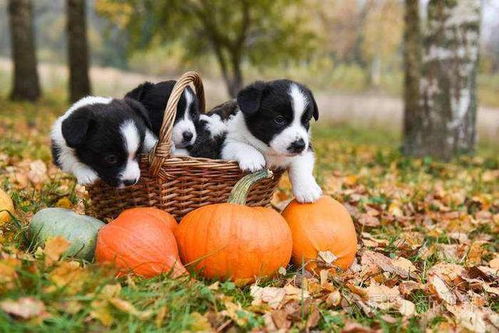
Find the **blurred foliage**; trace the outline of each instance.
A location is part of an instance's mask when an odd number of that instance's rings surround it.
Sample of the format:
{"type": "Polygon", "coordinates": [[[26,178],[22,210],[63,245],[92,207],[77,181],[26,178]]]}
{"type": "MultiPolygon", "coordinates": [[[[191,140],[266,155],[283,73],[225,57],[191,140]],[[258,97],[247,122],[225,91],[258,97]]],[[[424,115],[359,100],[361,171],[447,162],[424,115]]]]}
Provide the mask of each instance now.
{"type": "Polygon", "coordinates": [[[233,2],[229,7],[226,0],[215,0],[211,1],[195,0],[154,1],[150,0],[98,0],[97,11],[118,24],[124,24],[131,36],[131,50],[148,48],[180,41],[185,51],[183,55],[186,60],[201,58],[207,55],[213,55],[218,64],[230,94],[237,92],[242,85],[242,69],[243,61],[255,66],[274,66],[281,63],[308,59],[318,47],[314,43],[317,37],[307,26],[306,21],[308,17],[301,9],[302,0],[244,0],[233,2]]]}
{"type": "MultiPolygon", "coordinates": [[[[287,77],[304,82],[316,89],[333,89],[339,93],[361,93],[369,91],[399,96],[402,88],[401,36],[403,28],[403,3],[397,0],[365,0],[361,1],[341,0],[260,0],[251,2],[253,19],[247,40],[243,48],[244,55],[239,66],[246,81],[287,77]]],[[[210,4],[209,18],[223,36],[234,42],[242,19],[239,1],[218,0],[214,1],[188,0],[96,0],[88,2],[88,32],[93,65],[116,67],[146,74],[173,77],[186,70],[193,69],[201,71],[205,77],[220,78],[219,64],[200,17],[191,13],[194,7],[203,3],[210,4]]],[[[66,63],[64,0],[34,0],[37,45],[40,62],[66,63]]],[[[499,35],[492,32],[498,29],[496,23],[484,25],[478,84],[478,91],[481,105],[499,106],[499,35]]],[[[0,1],[0,57],[10,57],[8,30],[5,1],[0,1]]],[[[5,91],[9,78],[4,66],[0,75],[1,90],[5,91]]],[[[484,14],[497,8],[498,0],[484,2],[484,14]]],[[[227,59],[227,51],[232,47],[222,47],[227,59]]]]}

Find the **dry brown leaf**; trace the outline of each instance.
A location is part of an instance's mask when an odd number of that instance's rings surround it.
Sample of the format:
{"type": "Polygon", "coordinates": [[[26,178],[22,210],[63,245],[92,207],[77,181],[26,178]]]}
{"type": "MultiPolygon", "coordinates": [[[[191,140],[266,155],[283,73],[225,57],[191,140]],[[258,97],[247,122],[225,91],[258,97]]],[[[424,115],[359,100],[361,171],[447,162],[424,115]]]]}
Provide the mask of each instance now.
{"type": "Polygon", "coordinates": [[[327,305],[330,307],[334,307],[338,306],[341,302],[342,298],[340,293],[339,290],[332,291],[334,292],[329,293],[325,300],[327,305]]]}
{"type": "Polygon", "coordinates": [[[443,301],[448,304],[452,305],[456,304],[457,300],[457,299],[456,295],[452,292],[443,280],[437,275],[433,275],[429,276],[428,281],[431,286],[433,291],[435,292],[439,299],[443,301]]]}
{"type": "Polygon", "coordinates": [[[364,226],[369,227],[377,227],[381,225],[381,224],[378,218],[374,216],[369,215],[370,214],[365,214],[361,214],[357,220],[358,223],[364,226]]]}
{"type": "Polygon", "coordinates": [[[417,269],[410,260],[407,259],[402,257],[399,257],[395,259],[391,259],[393,265],[397,268],[399,268],[394,272],[404,278],[413,277],[411,278],[416,278],[417,269]]]}
{"type": "Polygon", "coordinates": [[[354,323],[350,322],[345,325],[345,326],[341,331],[341,333],[377,333],[382,331],[380,330],[372,329],[368,327],[362,325],[358,323],[354,323]]]}
{"type": "Polygon", "coordinates": [[[44,303],[41,301],[33,297],[25,297],[15,300],[5,300],[0,303],[0,308],[7,313],[13,316],[18,317],[24,319],[28,319],[40,316],[47,316],[44,303]]]}
{"type": "Polygon", "coordinates": [[[458,324],[469,330],[473,332],[478,332],[482,333],[489,332],[497,332],[499,325],[499,315],[486,308],[479,308],[470,303],[462,303],[464,304],[450,305],[446,306],[447,310],[453,314],[458,322],[458,324]]]}
{"type": "Polygon", "coordinates": [[[494,269],[499,270],[499,256],[497,253],[494,258],[495,259],[490,260],[489,262],[489,266],[494,269]]]}
{"type": "Polygon", "coordinates": [[[270,287],[261,287],[254,285],[250,289],[250,293],[253,298],[252,305],[257,306],[263,304],[268,304],[272,309],[276,309],[280,306],[286,295],[286,291],[284,288],[270,287]]]}
{"type": "Polygon", "coordinates": [[[402,281],[399,285],[399,290],[401,294],[405,297],[408,297],[413,291],[418,290],[423,290],[424,288],[422,284],[418,282],[410,281],[402,281]]]}
{"type": "Polygon", "coordinates": [[[316,262],[319,267],[328,268],[329,268],[333,267],[333,263],[339,258],[330,251],[318,251],[317,260],[316,262]]]}
{"type": "Polygon", "coordinates": [[[277,329],[289,329],[291,326],[292,322],[288,317],[288,313],[284,310],[280,309],[282,310],[275,310],[271,312],[271,318],[273,323],[277,329]]]}
{"type": "Polygon", "coordinates": [[[34,185],[38,185],[46,181],[47,181],[48,177],[47,172],[47,168],[44,162],[40,160],[35,160],[29,164],[29,170],[27,176],[30,182],[34,184],[34,185]]]}

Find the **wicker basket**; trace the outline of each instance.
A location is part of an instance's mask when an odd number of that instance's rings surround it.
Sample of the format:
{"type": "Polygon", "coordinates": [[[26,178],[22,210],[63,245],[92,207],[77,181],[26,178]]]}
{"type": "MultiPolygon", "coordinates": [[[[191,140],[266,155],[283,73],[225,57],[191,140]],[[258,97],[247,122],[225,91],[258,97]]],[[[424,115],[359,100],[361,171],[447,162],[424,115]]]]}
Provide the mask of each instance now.
{"type": "MultiPolygon", "coordinates": [[[[105,220],[114,218],[124,209],[137,206],[153,206],[164,210],[172,214],[178,220],[191,211],[202,206],[226,201],[234,184],[245,175],[234,161],[217,160],[201,158],[183,157],[171,157],[171,152],[173,124],[176,112],[176,107],[184,89],[192,83],[197,95],[201,112],[205,112],[205,101],[203,85],[199,75],[195,72],[186,72],[177,82],[173,89],[167,104],[159,138],[159,142],[151,154],[141,156],[140,166],[141,172],[141,179],[136,185],[122,189],[113,188],[100,181],[87,187],[91,201],[91,214],[100,219],[105,220]]],[[[251,206],[268,206],[277,185],[282,174],[282,170],[276,170],[272,179],[265,179],[255,185],[249,194],[247,204],[251,206]]]]}

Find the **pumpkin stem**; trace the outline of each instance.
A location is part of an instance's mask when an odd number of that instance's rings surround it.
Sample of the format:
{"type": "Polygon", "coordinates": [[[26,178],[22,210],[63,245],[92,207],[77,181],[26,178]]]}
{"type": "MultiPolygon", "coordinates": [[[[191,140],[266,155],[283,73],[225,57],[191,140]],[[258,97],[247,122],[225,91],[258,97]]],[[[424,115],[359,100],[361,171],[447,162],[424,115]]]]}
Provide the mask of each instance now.
{"type": "Polygon", "coordinates": [[[245,176],[236,183],[232,190],[227,202],[230,203],[245,205],[250,187],[259,181],[263,179],[269,178],[273,177],[273,171],[266,169],[261,170],[245,176]]]}

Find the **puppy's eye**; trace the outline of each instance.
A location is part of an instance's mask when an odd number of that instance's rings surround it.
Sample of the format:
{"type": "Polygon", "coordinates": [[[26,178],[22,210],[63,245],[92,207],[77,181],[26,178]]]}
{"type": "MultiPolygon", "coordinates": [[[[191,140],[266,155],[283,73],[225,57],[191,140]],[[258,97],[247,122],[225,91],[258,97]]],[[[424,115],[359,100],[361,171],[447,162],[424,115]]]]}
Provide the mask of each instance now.
{"type": "Polygon", "coordinates": [[[105,162],[110,165],[114,165],[118,162],[118,158],[117,156],[113,154],[109,154],[104,157],[105,162]]]}
{"type": "Polygon", "coordinates": [[[286,119],[282,116],[277,116],[274,120],[275,124],[280,125],[284,125],[286,123],[286,119]]]}

